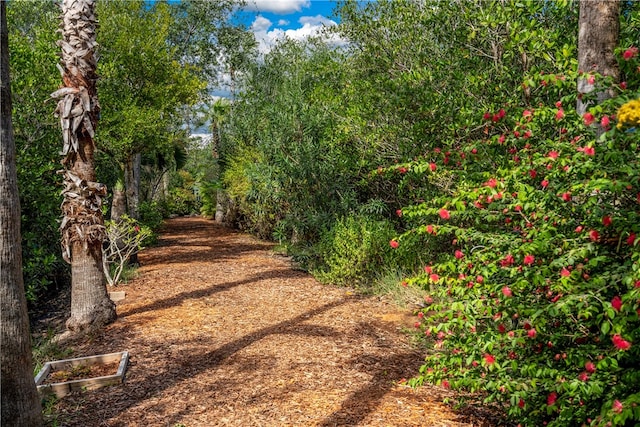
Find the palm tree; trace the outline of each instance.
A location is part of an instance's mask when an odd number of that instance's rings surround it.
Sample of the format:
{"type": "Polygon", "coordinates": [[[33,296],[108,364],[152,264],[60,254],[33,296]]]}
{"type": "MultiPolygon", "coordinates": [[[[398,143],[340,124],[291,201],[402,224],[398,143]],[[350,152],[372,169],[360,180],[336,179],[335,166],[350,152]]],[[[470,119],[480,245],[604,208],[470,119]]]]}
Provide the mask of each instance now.
{"type": "Polygon", "coordinates": [[[33,379],[31,350],[27,309],[23,282],[20,227],[20,207],[18,193],[15,148],[11,112],[12,108],[9,74],[8,37],[6,19],[6,2],[2,0],[0,4],[0,89],[1,122],[0,131],[0,313],[1,383],[0,424],[8,426],[38,426],[42,424],[40,399],[33,379]]]}
{"type": "Polygon", "coordinates": [[[62,75],[63,87],[51,95],[59,100],[55,113],[60,119],[63,137],[62,163],[65,169],[59,172],[64,176],[64,184],[62,209],[63,215],[61,226],[63,257],[72,266],[71,316],[65,324],[70,331],[85,331],[102,327],[116,319],[115,306],[108,296],[102,269],[102,244],[106,236],[102,211],[102,199],[106,194],[106,186],[96,181],[94,154],[95,148],[94,135],[99,109],[96,87],[96,33],[95,0],[63,0],[61,6],[62,10],[61,25],[62,39],[57,43],[61,48],[61,61],[58,67],[62,75]]]}

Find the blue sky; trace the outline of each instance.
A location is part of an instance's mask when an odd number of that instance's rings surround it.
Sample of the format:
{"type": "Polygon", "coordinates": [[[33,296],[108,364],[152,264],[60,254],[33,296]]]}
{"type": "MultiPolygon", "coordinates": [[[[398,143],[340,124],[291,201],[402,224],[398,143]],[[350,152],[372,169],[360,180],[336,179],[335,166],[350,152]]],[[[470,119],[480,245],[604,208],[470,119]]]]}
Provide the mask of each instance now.
{"type": "Polygon", "coordinates": [[[277,40],[285,36],[294,39],[300,39],[316,34],[324,26],[331,26],[337,23],[332,13],[336,5],[336,1],[324,0],[247,0],[247,4],[241,16],[246,25],[253,31],[260,45],[260,51],[265,54],[277,40]]]}

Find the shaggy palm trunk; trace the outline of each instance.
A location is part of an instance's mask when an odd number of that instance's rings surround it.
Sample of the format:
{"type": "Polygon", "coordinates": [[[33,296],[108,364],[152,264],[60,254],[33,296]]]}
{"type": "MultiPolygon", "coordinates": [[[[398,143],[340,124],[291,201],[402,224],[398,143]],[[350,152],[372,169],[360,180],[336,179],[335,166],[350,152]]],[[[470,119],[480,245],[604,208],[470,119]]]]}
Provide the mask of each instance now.
{"type": "Polygon", "coordinates": [[[64,200],[62,204],[63,218],[61,226],[63,255],[72,267],[71,316],[66,325],[70,331],[88,331],[100,328],[116,319],[115,306],[108,296],[102,269],[102,244],[106,236],[102,211],[102,198],[106,193],[106,186],[96,182],[94,156],[95,144],[93,139],[99,108],[96,90],[96,33],[95,0],[62,0],[62,40],[58,42],[62,52],[59,68],[65,85],[51,96],[61,98],[57,105],[56,114],[60,118],[63,135],[63,171],[65,188],[63,192],[64,200]]]}
{"type": "MultiPolygon", "coordinates": [[[[619,70],[614,51],[618,44],[620,24],[620,2],[616,0],[580,0],[578,48],[578,69],[583,73],[578,80],[578,93],[577,112],[582,116],[593,102],[585,101],[584,96],[595,90],[599,80],[590,80],[589,75],[593,73],[613,78],[614,82],[619,81],[619,70]]],[[[596,94],[596,105],[616,94],[611,90],[602,90],[596,94]]]]}
{"type": "Polygon", "coordinates": [[[0,103],[1,107],[0,146],[0,314],[1,382],[0,425],[22,427],[38,426],[42,424],[40,400],[34,383],[29,328],[22,271],[22,260],[20,226],[20,208],[17,183],[15,148],[11,115],[12,107],[9,74],[8,38],[6,20],[6,1],[0,1],[0,103]]]}

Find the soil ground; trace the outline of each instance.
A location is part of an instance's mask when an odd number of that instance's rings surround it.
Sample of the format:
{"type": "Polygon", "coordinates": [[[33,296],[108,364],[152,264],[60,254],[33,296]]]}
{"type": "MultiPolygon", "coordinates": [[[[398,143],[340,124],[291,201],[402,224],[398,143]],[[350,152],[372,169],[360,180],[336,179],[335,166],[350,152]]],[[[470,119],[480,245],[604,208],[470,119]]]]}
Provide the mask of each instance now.
{"type": "Polygon", "coordinates": [[[59,426],[268,426],[495,426],[489,415],[474,411],[459,414],[441,402],[454,394],[441,388],[426,386],[415,390],[400,384],[400,380],[416,375],[424,357],[403,331],[415,323],[412,314],[378,298],[360,296],[351,290],[322,285],[305,273],[293,268],[288,258],[273,253],[272,245],[199,217],[167,220],[158,245],[140,252],[139,277],[117,289],[126,291],[126,299],[117,303],[118,319],[101,333],[71,344],[76,357],[128,350],[131,361],[123,384],[85,392],[75,392],[57,401],[53,408],[59,426]]]}

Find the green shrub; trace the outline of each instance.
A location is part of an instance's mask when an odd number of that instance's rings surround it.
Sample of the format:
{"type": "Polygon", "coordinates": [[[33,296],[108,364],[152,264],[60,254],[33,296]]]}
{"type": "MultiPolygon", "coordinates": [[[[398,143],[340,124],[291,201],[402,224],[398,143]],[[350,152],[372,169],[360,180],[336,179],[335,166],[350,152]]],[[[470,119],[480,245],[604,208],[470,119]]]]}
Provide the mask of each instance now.
{"type": "Polygon", "coordinates": [[[322,235],[317,247],[317,254],[321,261],[323,267],[315,269],[313,273],[320,281],[340,285],[361,285],[391,263],[392,248],[386,243],[395,235],[395,230],[389,221],[373,219],[363,215],[357,215],[338,220],[331,229],[322,235]]]}
{"type": "MultiPolygon", "coordinates": [[[[618,130],[614,116],[619,106],[640,93],[627,90],[622,95],[592,109],[581,118],[573,108],[575,96],[558,97],[555,104],[535,108],[504,108],[505,112],[497,121],[492,114],[485,115],[486,137],[463,147],[445,147],[425,153],[425,159],[385,170],[388,174],[398,173],[399,168],[417,174],[439,174],[443,169],[454,170],[459,179],[449,193],[403,209],[402,214],[416,227],[397,238],[398,249],[412,236],[421,235],[450,242],[435,259],[424,266],[424,271],[406,281],[424,290],[427,307],[418,314],[422,323],[418,329],[431,348],[420,376],[411,383],[431,382],[449,388],[480,393],[485,402],[499,403],[511,419],[525,425],[629,425],[640,420],[640,214],[640,157],[637,124],[623,122],[618,130]],[[604,126],[606,132],[598,138],[596,124],[604,126]],[[443,162],[446,151],[451,163],[443,162]]],[[[557,76],[541,76],[536,84],[546,81],[561,89],[557,76]]]]}

